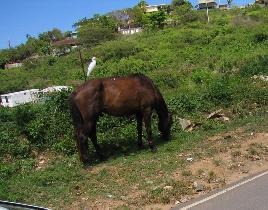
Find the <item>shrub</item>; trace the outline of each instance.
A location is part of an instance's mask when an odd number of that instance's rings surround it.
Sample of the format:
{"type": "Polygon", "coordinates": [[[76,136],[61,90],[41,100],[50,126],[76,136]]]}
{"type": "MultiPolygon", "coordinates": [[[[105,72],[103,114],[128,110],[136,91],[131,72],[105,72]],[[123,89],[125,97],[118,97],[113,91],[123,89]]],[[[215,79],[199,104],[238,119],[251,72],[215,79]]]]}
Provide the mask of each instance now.
{"type": "Polygon", "coordinates": [[[268,74],[268,55],[263,55],[265,56],[259,56],[253,59],[249,62],[247,63],[242,67],[240,71],[241,75],[246,76],[251,76],[261,74],[268,74]]]}
{"type": "Polygon", "coordinates": [[[260,43],[266,41],[268,38],[268,34],[262,32],[260,33],[254,34],[254,40],[256,43],[260,43]]]}
{"type": "Polygon", "coordinates": [[[137,46],[137,43],[124,40],[120,40],[122,41],[110,42],[109,42],[104,45],[102,45],[93,49],[93,53],[92,54],[99,58],[101,58],[104,62],[108,60],[115,59],[120,59],[129,57],[130,55],[134,55],[139,52],[143,50],[137,46]]]}

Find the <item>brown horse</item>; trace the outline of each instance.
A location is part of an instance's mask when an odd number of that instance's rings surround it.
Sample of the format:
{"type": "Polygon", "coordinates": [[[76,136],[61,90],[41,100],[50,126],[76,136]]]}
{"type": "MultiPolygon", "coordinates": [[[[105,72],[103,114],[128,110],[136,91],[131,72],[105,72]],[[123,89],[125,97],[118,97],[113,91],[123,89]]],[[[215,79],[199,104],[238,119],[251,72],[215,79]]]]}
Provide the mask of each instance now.
{"type": "Polygon", "coordinates": [[[141,149],[142,145],[142,121],[144,120],[150,148],[154,151],[156,150],[152,140],[151,119],[152,111],[156,109],[159,119],[158,127],[164,139],[168,139],[170,135],[170,130],[172,119],[162,95],[149,78],[141,74],[136,74],[126,77],[114,77],[89,80],[75,90],[70,97],[70,103],[71,113],[75,130],[75,134],[79,155],[82,162],[86,164],[89,160],[88,147],[88,138],[89,136],[95,148],[99,158],[103,158],[98,143],[97,145],[96,128],[96,122],[101,113],[106,113],[115,116],[125,116],[136,115],[137,123],[138,141],[138,145],[141,149]]]}

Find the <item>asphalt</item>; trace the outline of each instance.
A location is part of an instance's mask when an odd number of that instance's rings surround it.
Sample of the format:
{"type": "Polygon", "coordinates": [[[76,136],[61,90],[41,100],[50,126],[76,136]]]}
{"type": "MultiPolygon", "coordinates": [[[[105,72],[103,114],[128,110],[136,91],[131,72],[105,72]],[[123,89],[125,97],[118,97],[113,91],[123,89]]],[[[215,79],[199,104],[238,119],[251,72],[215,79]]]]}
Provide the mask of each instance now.
{"type": "Polygon", "coordinates": [[[268,171],[266,171],[261,173],[242,180],[221,190],[217,191],[206,196],[177,206],[171,209],[174,210],[268,210],[268,171]]]}

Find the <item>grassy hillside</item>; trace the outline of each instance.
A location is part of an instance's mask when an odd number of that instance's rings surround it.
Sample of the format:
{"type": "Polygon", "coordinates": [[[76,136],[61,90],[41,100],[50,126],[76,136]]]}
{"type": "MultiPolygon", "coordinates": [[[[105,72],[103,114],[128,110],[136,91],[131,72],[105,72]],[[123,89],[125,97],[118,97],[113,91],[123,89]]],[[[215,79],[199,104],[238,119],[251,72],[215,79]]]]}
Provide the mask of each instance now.
{"type": "MultiPolygon", "coordinates": [[[[159,150],[154,156],[148,149],[139,152],[136,147],[136,127],[134,119],[115,118],[107,116],[102,117],[98,124],[98,139],[109,161],[99,163],[90,144],[90,151],[93,168],[105,164],[110,169],[86,170],[79,163],[72,132],[72,127],[69,115],[67,101],[68,93],[54,94],[47,104],[29,104],[11,109],[0,109],[0,199],[33,203],[59,209],[66,208],[69,204],[85,197],[90,200],[106,199],[119,200],[126,205],[144,205],[150,203],[168,203],[180,196],[188,193],[187,182],[174,182],[172,175],[175,170],[185,166],[185,162],[177,159],[179,153],[190,151],[195,146],[201,144],[202,140],[221,131],[231,130],[248,123],[260,124],[267,130],[267,117],[268,87],[267,82],[252,78],[253,75],[268,75],[268,8],[250,8],[246,9],[234,9],[227,11],[212,11],[210,24],[205,22],[204,11],[193,11],[197,18],[176,27],[166,28],[160,31],[146,32],[104,43],[91,49],[82,49],[85,61],[93,56],[97,56],[97,65],[90,78],[124,75],[140,72],[150,77],[161,90],[170,110],[174,112],[174,124],[172,130],[172,141],[165,144],[158,139],[155,121],[154,126],[154,134],[159,150]],[[226,115],[232,118],[230,123],[210,121],[205,118],[208,113],[222,107],[226,115]],[[178,117],[186,118],[201,123],[201,127],[193,133],[182,131],[179,124],[178,117]],[[152,187],[162,183],[176,186],[176,191],[172,196],[152,187]],[[128,193],[136,190],[142,192],[140,197],[127,201],[128,193]],[[154,181],[154,186],[150,184],[150,180],[154,181]]],[[[68,85],[75,86],[83,81],[80,66],[78,52],[74,51],[65,57],[43,57],[37,60],[27,61],[22,68],[0,71],[0,93],[4,93],[29,88],[41,88],[50,85],[68,85]]]]}

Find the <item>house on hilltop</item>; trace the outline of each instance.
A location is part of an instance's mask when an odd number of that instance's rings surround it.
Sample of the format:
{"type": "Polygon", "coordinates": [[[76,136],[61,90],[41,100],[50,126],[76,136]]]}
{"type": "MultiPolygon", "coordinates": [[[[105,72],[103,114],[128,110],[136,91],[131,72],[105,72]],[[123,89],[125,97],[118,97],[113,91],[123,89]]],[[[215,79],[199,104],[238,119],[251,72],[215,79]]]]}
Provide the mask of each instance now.
{"type": "Polygon", "coordinates": [[[261,6],[267,6],[268,4],[268,0],[255,0],[255,4],[257,4],[261,6]]]}
{"type": "Polygon", "coordinates": [[[79,43],[78,40],[77,40],[74,38],[68,37],[62,40],[56,41],[54,41],[52,42],[52,46],[58,47],[65,46],[70,46],[71,48],[75,48],[77,47],[79,43]]]}
{"type": "Polygon", "coordinates": [[[220,10],[228,10],[228,5],[226,4],[220,4],[222,5],[218,5],[220,10]]]}
{"type": "Polygon", "coordinates": [[[198,7],[198,9],[205,9],[209,8],[207,9],[212,9],[216,8],[217,5],[216,0],[199,0],[198,7]]]}
{"type": "Polygon", "coordinates": [[[166,4],[159,4],[157,5],[151,5],[145,6],[145,12],[148,13],[156,12],[164,8],[165,8],[166,4]]]}
{"type": "Polygon", "coordinates": [[[78,40],[76,38],[68,37],[62,40],[54,41],[52,43],[53,48],[54,46],[53,53],[51,53],[55,56],[61,56],[66,54],[70,52],[72,51],[70,50],[77,48],[79,44],[78,40]]]}
{"type": "Polygon", "coordinates": [[[132,27],[122,28],[118,27],[118,32],[124,35],[130,35],[136,33],[138,33],[142,31],[142,28],[140,27],[132,27]]]}

